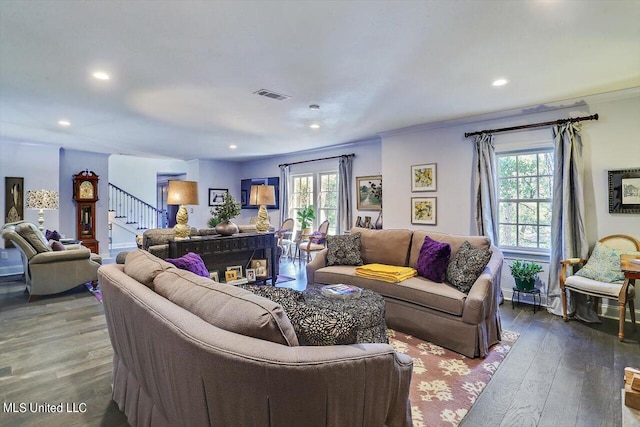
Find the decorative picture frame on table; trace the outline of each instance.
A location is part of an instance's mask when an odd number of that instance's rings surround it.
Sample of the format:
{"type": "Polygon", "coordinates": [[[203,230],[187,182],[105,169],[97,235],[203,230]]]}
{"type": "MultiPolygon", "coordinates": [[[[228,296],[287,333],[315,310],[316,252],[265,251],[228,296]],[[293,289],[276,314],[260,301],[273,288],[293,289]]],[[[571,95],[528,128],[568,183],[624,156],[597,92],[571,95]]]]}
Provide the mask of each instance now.
{"type": "Polygon", "coordinates": [[[210,207],[223,205],[225,196],[228,192],[228,189],[221,189],[209,188],[209,202],[208,204],[210,207]]]}
{"type": "Polygon", "coordinates": [[[219,282],[219,276],[218,271],[213,271],[209,273],[212,280],[216,282],[219,282]]]}
{"type": "Polygon", "coordinates": [[[418,225],[437,225],[437,197],[415,197],[411,199],[411,223],[418,225]]]}
{"type": "Polygon", "coordinates": [[[368,176],[356,177],[356,186],[357,210],[367,210],[378,211],[382,209],[382,175],[376,175],[374,176],[368,176]]]}
{"type": "Polygon", "coordinates": [[[236,273],[236,277],[239,278],[243,277],[243,270],[242,266],[238,266],[228,266],[226,267],[226,271],[235,271],[236,273]]]}
{"type": "Polygon", "coordinates": [[[251,267],[255,272],[255,279],[266,279],[268,276],[268,265],[266,259],[253,259],[251,262],[251,267]]]}
{"type": "Polygon", "coordinates": [[[640,168],[608,171],[609,212],[610,213],[640,213],[640,168]]]}
{"type": "Polygon", "coordinates": [[[246,277],[248,282],[251,283],[255,282],[256,280],[256,271],[253,269],[246,269],[246,277]]]}
{"type": "Polygon", "coordinates": [[[225,281],[228,282],[238,279],[236,270],[228,270],[226,271],[225,272],[225,281]]]}
{"type": "Polygon", "coordinates": [[[411,192],[418,192],[437,191],[437,163],[429,163],[431,164],[411,165],[411,192]]]}

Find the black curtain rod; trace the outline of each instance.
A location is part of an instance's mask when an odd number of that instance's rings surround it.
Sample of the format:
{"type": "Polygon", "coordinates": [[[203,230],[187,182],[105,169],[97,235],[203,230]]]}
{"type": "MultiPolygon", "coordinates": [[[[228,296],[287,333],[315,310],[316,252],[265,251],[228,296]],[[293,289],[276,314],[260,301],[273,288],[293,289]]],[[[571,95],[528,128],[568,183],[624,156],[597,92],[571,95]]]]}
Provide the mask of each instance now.
{"type": "Polygon", "coordinates": [[[280,167],[293,165],[306,163],[318,161],[334,159],[344,157],[353,157],[356,155],[353,153],[350,154],[334,156],[310,160],[307,160],[289,163],[281,164],[278,166],[280,167]]]}
{"type": "Polygon", "coordinates": [[[589,120],[598,120],[599,117],[598,114],[592,114],[594,115],[574,118],[564,119],[553,121],[518,126],[503,128],[488,130],[477,131],[473,132],[465,133],[465,138],[472,136],[479,135],[483,133],[493,133],[502,132],[525,129],[539,127],[564,124],[567,123],[571,123],[589,120]]]}

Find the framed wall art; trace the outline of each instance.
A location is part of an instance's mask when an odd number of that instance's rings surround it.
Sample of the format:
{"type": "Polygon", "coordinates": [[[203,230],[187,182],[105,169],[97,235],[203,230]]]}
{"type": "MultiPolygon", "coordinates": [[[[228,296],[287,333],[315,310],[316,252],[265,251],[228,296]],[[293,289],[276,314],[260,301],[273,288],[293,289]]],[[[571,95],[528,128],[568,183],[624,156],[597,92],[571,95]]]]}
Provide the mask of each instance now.
{"type": "Polygon", "coordinates": [[[640,168],[631,169],[608,171],[609,212],[610,213],[640,213],[640,168]]]}
{"type": "Polygon", "coordinates": [[[430,163],[432,164],[412,165],[411,168],[411,192],[432,191],[437,191],[437,163],[430,163]]]}
{"type": "Polygon", "coordinates": [[[411,223],[419,225],[436,225],[437,221],[437,197],[416,197],[411,199],[411,223]]]}
{"type": "Polygon", "coordinates": [[[382,206],[382,178],[380,174],[375,176],[368,176],[356,177],[357,199],[357,210],[381,210],[382,206]]]}
{"type": "Polygon", "coordinates": [[[228,189],[215,189],[209,188],[209,206],[219,206],[223,204],[225,195],[228,193],[228,189]]]}
{"type": "Polygon", "coordinates": [[[5,177],[5,223],[20,221],[24,219],[24,178],[20,177],[5,177]]]}

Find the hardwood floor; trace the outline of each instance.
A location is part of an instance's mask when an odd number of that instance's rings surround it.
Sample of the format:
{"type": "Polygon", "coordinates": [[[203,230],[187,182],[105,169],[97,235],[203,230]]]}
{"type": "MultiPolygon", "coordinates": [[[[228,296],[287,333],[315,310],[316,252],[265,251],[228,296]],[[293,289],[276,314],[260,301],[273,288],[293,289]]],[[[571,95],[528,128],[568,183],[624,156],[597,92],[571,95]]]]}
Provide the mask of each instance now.
{"type": "MultiPolygon", "coordinates": [[[[507,301],[501,308],[503,328],[522,334],[515,346],[471,409],[461,426],[621,426],[621,391],[624,366],[640,365],[640,331],[633,331],[628,322],[625,343],[617,342],[617,321],[604,319],[603,324],[592,326],[575,321],[567,322],[542,310],[533,315],[531,306],[524,305],[513,310],[507,301]]],[[[127,426],[127,420],[111,400],[111,347],[108,337],[102,305],[85,289],[80,287],[63,294],[26,303],[23,284],[5,280],[0,282],[0,399],[5,403],[24,403],[75,404],[78,411],[81,403],[86,404],[86,413],[7,413],[4,406],[0,411],[0,426],[127,426]]],[[[299,268],[297,262],[282,261],[280,273],[296,279],[279,285],[303,290],[307,284],[303,263],[299,268]]]]}

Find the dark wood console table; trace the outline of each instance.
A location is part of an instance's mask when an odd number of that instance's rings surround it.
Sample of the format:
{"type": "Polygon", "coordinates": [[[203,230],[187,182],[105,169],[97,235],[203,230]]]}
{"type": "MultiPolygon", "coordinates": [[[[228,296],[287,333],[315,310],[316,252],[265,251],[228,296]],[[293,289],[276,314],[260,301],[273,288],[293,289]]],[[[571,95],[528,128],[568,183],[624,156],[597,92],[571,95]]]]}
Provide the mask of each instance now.
{"type": "Polygon", "coordinates": [[[246,274],[247,267],[252,259],[267,259],[270,274],[266,279],[271,279],[271,283],[275,284],[277,277],[277,240],[274,233],[241,233],[230,236],[197,236],[187,239],[169,239],[169,258],[176,258],[184,255],[190,251],[199,254],[210,272],[217,271],[220,278],[224,278],[224,272],[227,266],[239,265],[243,266],[243,274],[246,274]]]}

